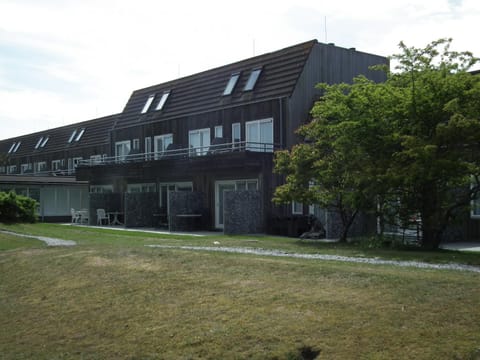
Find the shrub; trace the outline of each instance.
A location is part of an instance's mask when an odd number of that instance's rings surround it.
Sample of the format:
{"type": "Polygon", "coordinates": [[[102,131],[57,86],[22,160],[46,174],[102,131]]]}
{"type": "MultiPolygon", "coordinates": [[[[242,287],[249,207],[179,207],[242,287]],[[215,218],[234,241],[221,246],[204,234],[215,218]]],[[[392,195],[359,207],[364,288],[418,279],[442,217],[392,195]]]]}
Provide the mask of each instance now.
{"type": "Polygon", "coordinates": [[[37,220],[36,209],[38,204],[36,200],[24,196],[18,195],[12,191],[8,193],[0,192],[0,222],[8,223],[25,222],[34,222],[37,220]]]}

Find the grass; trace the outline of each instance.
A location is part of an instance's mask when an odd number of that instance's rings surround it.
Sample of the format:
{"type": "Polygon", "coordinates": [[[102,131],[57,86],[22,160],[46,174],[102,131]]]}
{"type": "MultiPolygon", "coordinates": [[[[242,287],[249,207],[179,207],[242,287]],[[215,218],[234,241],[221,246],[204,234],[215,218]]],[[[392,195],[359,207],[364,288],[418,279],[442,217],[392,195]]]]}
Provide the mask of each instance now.
{"type": "MultiPolygon", "coordinates": [[[[151,243],[209,245],[216,240],[227,246],[277,247],[288,251],[358,253],[364,251],[354,247],[313,246],[290,239],[275,238],[229,237],[188,238],[129,233],[54,225],[39,224],[8,226],[10,230],[78,241],[79,246],[66,248],[47,248],[42,243],[6,235],[0,237],[0,286],[0,352],[2,359],[253,359],[302,359],[301,354],[318,354],[319,359],[480,359],[480,276],[475,273],[441,270],[428,270],[245,255],[148,248],[142,246],[151,243]]],[[[443,261],[451,260],[452,252],[440,252],[443,261]]]]}

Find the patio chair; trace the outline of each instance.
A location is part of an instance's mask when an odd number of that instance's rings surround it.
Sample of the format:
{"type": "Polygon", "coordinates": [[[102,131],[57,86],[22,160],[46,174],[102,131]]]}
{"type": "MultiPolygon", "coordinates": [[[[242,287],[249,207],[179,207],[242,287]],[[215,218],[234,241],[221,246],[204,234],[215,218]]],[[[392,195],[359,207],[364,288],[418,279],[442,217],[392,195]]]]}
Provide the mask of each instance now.
{"type": "Polygon", "coordinates": [[[96,210],[97,214],[97,225],[102,225],[104,220],[106,220],[106,224],[110,225],[110,221],[109,216],[106,215],[105,209],[101,209],[101,208],[96,210]]]}
{"type": "Polygon", "coordinates": [[[78,223],[80,218],[80,216],[78,212],[73,208],[71,208],[71,221],[72,225],[74,223],[78,223]]]}

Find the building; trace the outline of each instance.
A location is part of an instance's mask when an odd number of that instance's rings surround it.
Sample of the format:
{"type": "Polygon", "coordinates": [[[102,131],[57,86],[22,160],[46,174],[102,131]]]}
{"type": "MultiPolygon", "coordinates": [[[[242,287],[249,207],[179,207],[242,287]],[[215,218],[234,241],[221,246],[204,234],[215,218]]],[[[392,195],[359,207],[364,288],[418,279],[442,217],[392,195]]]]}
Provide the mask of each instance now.
{"type": "Polygon", "coordinates": [[[40,219],[46,221],[64,221],[70,218],[71,208],[88,208],[89,187],[87,182],[75,180],[75,170],[81,160],[86,159],[92,162],[99,161],[110,153],[110,132],[113,127],[116,115],[104,117],[0,141],[0,191],[9,191],[13,190],[18,194],[32,197],[40,203],[39,214],[40,219]]]}
{"type": "MultiPolygon", "coordinates": [[[[356,76],[362,74],[376,81],[384,81],[384,73],[368,69],[373,65],[389,63],[386,58],[313,40],[175,80],[134,91],[121,114],[78,124],[0,142],[0,152],[3,157],[3,174],[40,173],[47,171],[52,175],[75,173],[77,182],[89,182],[89,208],[91,215],[100,207],[116,213],[126,226],[158,226],[167,223],[171,230],[196,228],[237,233],[263,232],[296,235],[306,229],[306,218],[311,208],[296,203],[286,206],[274,205],[271,200],[275,187],[282,183],[282,177],[273,173],[273,152],[278,149],[286,149],[299,142],[294,130],[310,119],[309,112],[320,93],[314,86],[320,82],[332,83],[349,82],[356,76]],[[94,123],[101,128],[95,136],[90,129],[94,123]]],[[[96,223],[92,215],[89,222],[96,223]]]]}

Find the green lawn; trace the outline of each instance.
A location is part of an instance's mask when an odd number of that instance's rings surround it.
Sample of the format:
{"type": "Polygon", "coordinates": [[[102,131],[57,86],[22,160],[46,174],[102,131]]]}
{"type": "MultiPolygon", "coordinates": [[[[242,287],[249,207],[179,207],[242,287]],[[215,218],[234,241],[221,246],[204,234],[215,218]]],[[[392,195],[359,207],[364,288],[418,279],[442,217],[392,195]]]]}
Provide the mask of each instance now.
{"type": "Polygon", "coordinates": [[[302,359],[301,354],[318,353],[321,359],[480,359],[480,274],[469,272],[419,269],[246,255],[200,252],[170,249],[146,248],[144,244],[187,245],[212,245],[215,240],[223,245],[274,248],[297,252],[337,253],[343,255],[376,256],[446,262],[457,260],[463,263],[479,264],[478,254],[463,255],[453,252],[423,253],[365,249],[355,246],[322,245],[299,242],[294,239],[262,237],[217,237],[195,238],[164,236],[42,224],[8,226],[0,224],[1,229],[78,241],[75,247],[47,247],[38,241],[0,234],[0,359],[302,359]]]}

